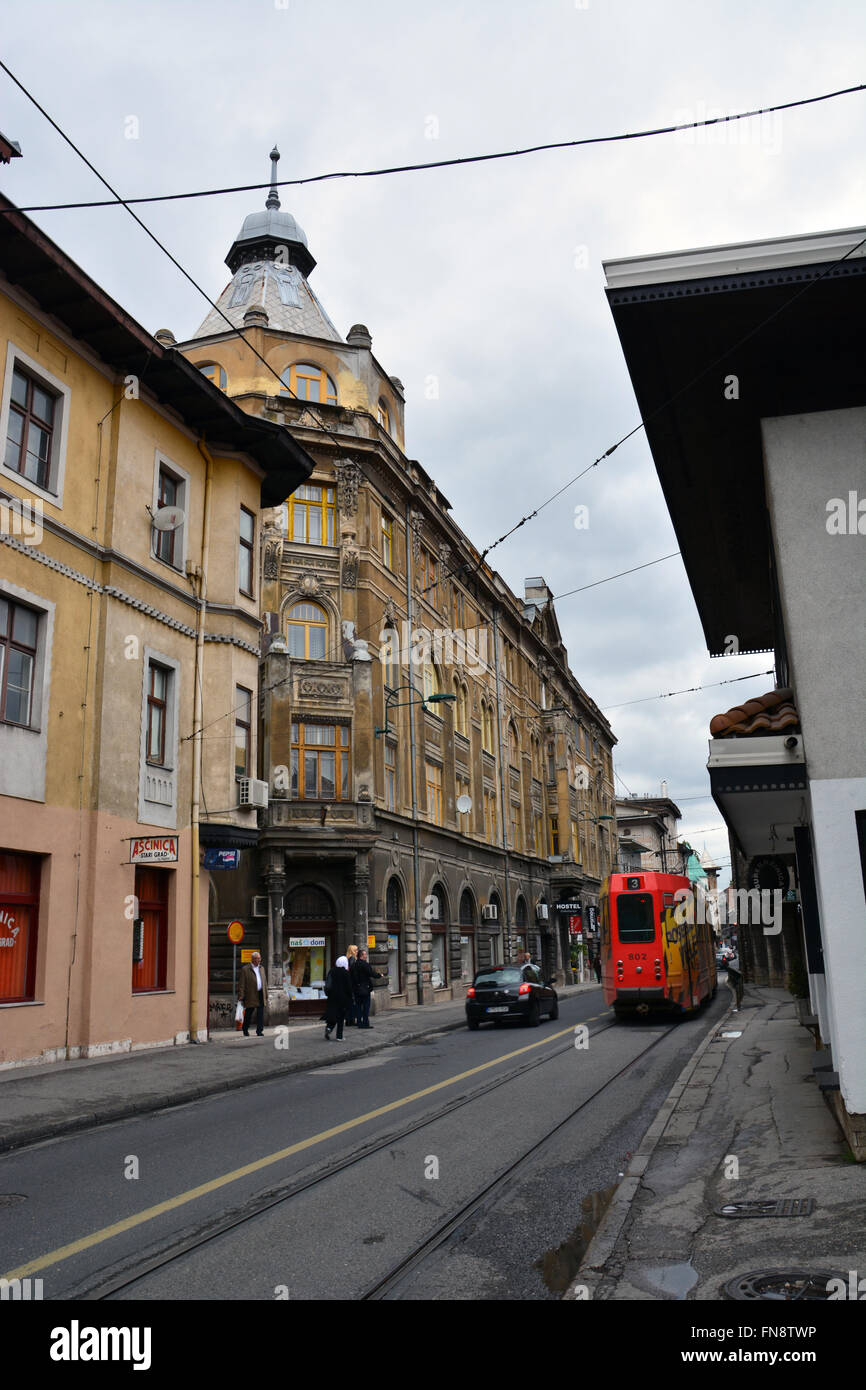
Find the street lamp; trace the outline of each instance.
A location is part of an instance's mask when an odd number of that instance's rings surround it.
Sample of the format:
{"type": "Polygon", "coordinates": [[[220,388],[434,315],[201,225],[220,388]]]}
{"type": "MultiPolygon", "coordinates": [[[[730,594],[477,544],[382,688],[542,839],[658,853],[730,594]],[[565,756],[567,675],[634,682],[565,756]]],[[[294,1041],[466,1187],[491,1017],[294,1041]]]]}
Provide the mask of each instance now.
{"type": "Polygon", "coordinates": [[[389,716],[391,709],[420,703],[426,710],[428,705],[456,701],[456,694],[436,693],[405,701],[399,701],[395,698],[403,690],[412,690],[417,697],[418,693],[414,684],[410,682],[393,689],[388,688],[385,700],[385,727],[374,727],[374,736],[396,732],[389,726],[389,716]]]}

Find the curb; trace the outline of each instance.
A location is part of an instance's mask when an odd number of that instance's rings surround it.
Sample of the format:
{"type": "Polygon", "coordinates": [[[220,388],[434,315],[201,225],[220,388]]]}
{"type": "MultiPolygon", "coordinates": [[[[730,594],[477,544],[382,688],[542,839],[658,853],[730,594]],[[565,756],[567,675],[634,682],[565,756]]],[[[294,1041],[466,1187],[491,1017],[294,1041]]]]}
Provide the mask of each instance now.
{"type": "Polygon", "coordinates": [[[604,1278],[604,1266],[612,1255],[653,1154],[664,1133],[704,1054],[734,1013],[734,998],[720,1021],[711,1027],[683,1068],[634,1154],[616,1190],[575,1276],[562,1297],[563,1301],[584,1301],[593,1299],[604,1278]]]}

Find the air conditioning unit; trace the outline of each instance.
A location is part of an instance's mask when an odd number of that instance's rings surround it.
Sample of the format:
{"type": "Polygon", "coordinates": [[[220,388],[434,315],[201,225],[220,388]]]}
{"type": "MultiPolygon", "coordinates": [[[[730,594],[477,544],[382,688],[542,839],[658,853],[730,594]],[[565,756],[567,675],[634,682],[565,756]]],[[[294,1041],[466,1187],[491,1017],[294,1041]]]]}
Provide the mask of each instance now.
{"type": "Polygon", "coordinates": [[[548,921],[549,913],[548,905],[544,903],[540,903],[536,905],[536,917],[538,921],[548,921]]]}
{"type": "Polygon", "coordinates": [[[239,807],[247,807],[268,808],[268,783],[264,781],[250,778],[241,778],[239,782],[239,807]]]}
{"type": "Polygon", "coordinates": [[[495,904],[490,904],[482,907],[481,912],[481,917],[483,921],[498,921],[498,906],[495,904]]]}
{"type": "Polygon", "coordinates": [[[252,911],[251,915],[254,917],[268,917],[268,899],[267,895],[259,895],[252,898],[252,911]]]}

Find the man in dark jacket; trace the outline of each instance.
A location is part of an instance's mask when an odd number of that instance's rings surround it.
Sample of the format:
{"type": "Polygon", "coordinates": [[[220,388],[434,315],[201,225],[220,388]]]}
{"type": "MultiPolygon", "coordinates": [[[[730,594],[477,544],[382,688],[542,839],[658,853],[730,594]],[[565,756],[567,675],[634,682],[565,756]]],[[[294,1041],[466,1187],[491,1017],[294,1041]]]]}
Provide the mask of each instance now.
{"type": "Polygon", "coordinates": [[[331,1041],[331,1033],[335,1025],[337,1026],[336,1040],[342,1041],[345,1020],[353,1001],[353,990],[346,956],[342,956],[337,959],[335,967],[329,973],[328,978],[330,982],[325,1013],[325,1041],[331,1041]]]}
{"type": "Polygon", "coordinates": [[[250,963],[242,967],[239,984],[239,1001],[244,1006],[243,1035],[249,1037],[248,1029],[254,1012],[256,1016],[256,1036],[263,1036],[264,1009],[267,998],[267,983],[265,971],[261,965],[261,956],[259,952],[252,952],[250,963]]]}
{"type": "Polygon", "coordinates": [[[370,1029],[369,1018],[372,984],[373,979],[384,979],[382,973],[374,970],[368,961],[367,951],[362,949],[359,953],[354,972],[354,985],[358,1014],[357,1027],[370,1029]]]}

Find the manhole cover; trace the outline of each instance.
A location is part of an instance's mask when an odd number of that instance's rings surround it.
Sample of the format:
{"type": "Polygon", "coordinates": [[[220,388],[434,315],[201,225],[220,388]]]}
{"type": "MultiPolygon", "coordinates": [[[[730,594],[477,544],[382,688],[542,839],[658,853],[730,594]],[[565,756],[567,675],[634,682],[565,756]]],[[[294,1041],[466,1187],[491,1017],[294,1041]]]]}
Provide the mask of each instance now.
{"type": "Polygon", "coordinates": [[[765,1300],[784,1301],[824,1301],[830,1298],[828,1286],[833,1279],[845,1279],[835,1271],[764,1270],[749,1273],[732,1280],[724,1285],[724,1292],[729,1298],[739,1301],[765,1300]]]}
{"type": "Polygon", "coordinates": [[[12,1205],[27,1200],[26,1194],[0,1194],[0,1207],[12,1205]]]}
{"type": "Polygon", "coordinates": [[[807,1216],[813,1211],[815,1203],[813,1198],[787,1198],[783,1199],[752,1200],[727,1203],[714,1211],[716,1215],[731,1218],[766,1217],[786,1217],[807,1216]]]}

